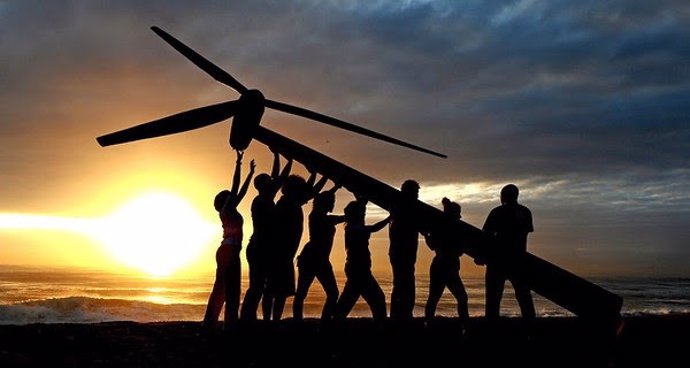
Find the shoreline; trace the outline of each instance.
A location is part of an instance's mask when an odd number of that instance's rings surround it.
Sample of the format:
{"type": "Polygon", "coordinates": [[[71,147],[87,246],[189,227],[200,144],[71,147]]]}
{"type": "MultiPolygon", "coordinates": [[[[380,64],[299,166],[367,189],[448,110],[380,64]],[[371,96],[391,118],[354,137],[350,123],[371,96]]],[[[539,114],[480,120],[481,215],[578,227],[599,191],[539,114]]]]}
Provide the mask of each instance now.
{"type": "Polygon", "coordinates": [[[690,328],[690,314],[624,317],[625,327],[619,336],[603,335],[576,317],[539,317],[527,336],[520,318],[503,318],[492,326],[482,318],[471,318],[467,334],[463,334],[456,318],[439,318],[433,325],[425,327],[422,318],[403,326],[387,322],[383,327],[375,326],[370,318],[349,318],[344,324],[325,329],[316,319],[306,319],[301,325],[289,319],[274,323],[259,322],[251,326],[239,325],[231,331],[202,334],[199,322],[119,322],[12,325],[0,326],[0,367],[19,367],[62,366],[69,367],[209,367],[222,366],[245,367],[344,367],[441,366],[451,363],[466,367],[485,367],[499,364],[532,367],[622,367],[677,366],[686,361],[684,352],[688,344],[687,332],[690,328]]]}

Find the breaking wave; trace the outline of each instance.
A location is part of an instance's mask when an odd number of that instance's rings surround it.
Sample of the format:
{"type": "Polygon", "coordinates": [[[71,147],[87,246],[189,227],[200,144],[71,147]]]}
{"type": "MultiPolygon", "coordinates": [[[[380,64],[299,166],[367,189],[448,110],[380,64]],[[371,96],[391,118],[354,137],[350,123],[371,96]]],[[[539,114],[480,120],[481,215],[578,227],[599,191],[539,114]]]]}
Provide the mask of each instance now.
{"type": "Polygon", "coordinates": [[[68,297],[64,298],[47,299],[7,305],[0,305],[0,324],[61,323],[89,323],[113,321],[128,321],[143,322],[166,321],[191,321],[200,320],[204,312],[205,305],[177,304],[161,304],[139,301],[116,299],[103,299],[84,297],[68,297]]]}

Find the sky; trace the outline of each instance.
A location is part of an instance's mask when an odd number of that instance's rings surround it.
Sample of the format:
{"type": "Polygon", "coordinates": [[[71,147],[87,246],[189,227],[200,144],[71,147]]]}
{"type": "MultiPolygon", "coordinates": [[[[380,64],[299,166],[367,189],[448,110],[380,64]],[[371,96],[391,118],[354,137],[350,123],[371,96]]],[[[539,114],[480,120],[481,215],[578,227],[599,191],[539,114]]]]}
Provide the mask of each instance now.
{"type": "MultiPolygon", "coordinates": [[[[267,111],[261,124],[396,187],[410,177],[420,182],[422,200],[439,207],[443,195],[461,203],[466,221],[480,228],[488,212],[498,204],[500,187],[513,182],[521,188],[520,202],[532,209],[536,229],[529,239],[529,251],[579,275],[690,276],[690,192],[690,26],[690,4],[684,1],[414,1],[0,1],[0,264],[36,264],[114,268],[119,262],[103,243],[65,225],[12,226],[10,216],[45,216],[62,219],[100,219],[142,193],[166,192],[187,200],[205,223],[218,224],[210,202],[217,191],[229,185],[234,155],[227,143],[229,122],[189,133],[108,148],[99,148],[94,137],[181,111],[237,98],[237,93],[209,78],[148,29],[156,24],[210,59],[250,88],[260,88],[267,97],[327,114],[449,155],[445,160],[275,112],[267,111]]],[[[216,240],[205,240],[199,251],[185,256],[196,269],[212,270],[216,240]]],[[[371,239],[376,266],[386,269],[387,234],[385,230],[371,239]]],[[[255,141],[245,155],[256,159],[259,172],[270,170],[270,152],[255,141]]],[[[431,252],[420,242],[420,269],[426,269],[431,252]]],[[[336,269],[343,256],[340,227],[334,255],[336,269]]],[[[336,211],[341,210],[352,195],[340,192],[336,211]]],[[[240,209],[247,219],[253,188],[240,209]]],[[[161,217],[161,208],[153,204],[148,219],[161,217]]],[[[383,215],[379,209],[370,208],[371,222],[383,215]]],[[[469,272],[482,272],[465,260],[469,272]]]]}

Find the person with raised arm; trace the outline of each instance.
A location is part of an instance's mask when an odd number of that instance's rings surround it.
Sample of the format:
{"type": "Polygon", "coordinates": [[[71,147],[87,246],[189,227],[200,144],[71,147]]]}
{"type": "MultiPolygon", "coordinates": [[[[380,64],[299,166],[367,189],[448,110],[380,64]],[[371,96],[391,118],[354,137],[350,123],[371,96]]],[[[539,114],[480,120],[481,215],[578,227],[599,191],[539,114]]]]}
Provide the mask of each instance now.
{"type": "Polygon", "coordinates": [[[335,208],[335,193],[341,186],[335,185],[330,189],[320,193],[314,198],[312,210],[308,219],[309,239],[297,259],[297,263],[299,272],[296,292],[293,304],[293,318],[300,322],[303,318],[303,305],[309,289],[315,278],[320,282],[326,294],[326,300],[321,315],[321,321],[326,322],[332,318],[334,309],[339,293],[336,280],[329,257],[332,249],[336,225],[345,221],[345,216],[328,214],[335,208]]]}
{"type": "Polygon", "coordinates": [[[346,318],[361,295],[369,306],[375,323],[382,324],[386,318],[386,311],[385,296],[380,286],[371,271],[371,254],[369,250],[369,240],[372,233],[382,230],[390,221],[390,216],[373,225],[365,225],[366,205],[366,200],[360,199],[350,202],[344,209],[346,222],[345,234],[346,261],[345,265],[346,283],[335,307],[335,319],[342,321],[346,318]]]}
{"type": "Polygon", "coordinates": [[[250,170],[244,182],[240,188],[240,181],[243,152],[237,150],[237,157],[231,189],[219,191],[214,200],[214,207],[218,211],[223,230],[223,238],[215,256],[217,265],[214,285],[209,298],[202,326],[210,330],[217,322],[224,303],[225,304],[224,323],[226,328],[237,321],[240,295],[241,275],[241,267],[240,252],[242,247],[243,233],[243,218],[237,209],[239,204],[246,194],[255,170],[254,159],[250,164],[250,170]]]}
{"type": "Polygon", "coordinates": [[[307,168],[311,175],[307,180],[297,175],[289,175],[281,189],[282,195],[276,204],[276,212],[274,234],[275,240],[271,250],[271,262],[262,306],[266,317],[270,315],[272,320],[281,320],[287,298],[295,294],[295,275],[293,262],[300,242],[303,231],[304,218],[302,210],[302,206],[320,192],[325,185],[327,178],[323,177],[316,183],[316,172],[311,169],[307,168]]]}
{"type": "MultiPolygon", "coordinates": [[[[293,160],[289,158],[281,173],[280,162],[279,154],[272,150],[274,159],[271,174],[264,173],[257,175],[254,181],[254,186],[258,193],[252,202],[251,209],[253,231],[247,247],[246,255],[249,268],[249,286],[242,303],[241,320],[253,321],[257,320],[257,312],[258,306],[264,292],[267,280],[270,252],[270,248],[275,241],[273,235],[275,224],[275,197],[290,173],[293,160]]],[[[264,319],[269,320],[270,311],[264,311],[264,319]]]]}

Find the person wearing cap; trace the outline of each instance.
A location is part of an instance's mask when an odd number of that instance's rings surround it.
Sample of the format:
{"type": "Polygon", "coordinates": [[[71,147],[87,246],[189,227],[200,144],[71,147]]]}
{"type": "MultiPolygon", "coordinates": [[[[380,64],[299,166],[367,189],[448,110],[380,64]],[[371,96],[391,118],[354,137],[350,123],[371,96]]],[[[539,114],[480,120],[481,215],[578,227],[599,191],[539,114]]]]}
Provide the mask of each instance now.
{"type": "Polygon", "coordinates": [[[523,319],[529,323],[535,318],[535,310],[529,286],[524,280],[519,269],[521,262],[527,251],[527,237],[529,233],[534,231],[531,211],[526,207],[518,203],[519,188],[512,183],[502,188],[500,194],[501,206],[494,208],[488,216],[482,230],[493,240],[494,252],[492,258],[487,260],[487,267],[485,276],[486,292],[486,317],[490,320],[495,320],[499,317],[501,300],[505,283],[508,279],[513,286],[523,319]]]}

